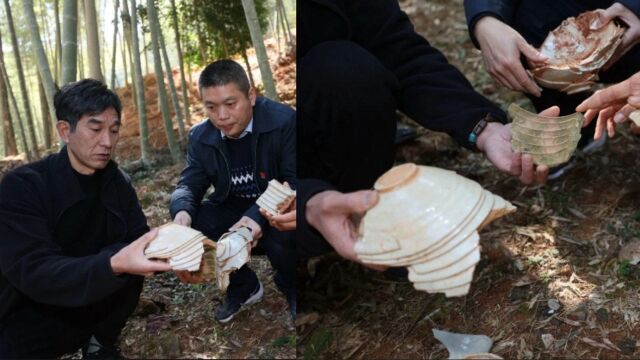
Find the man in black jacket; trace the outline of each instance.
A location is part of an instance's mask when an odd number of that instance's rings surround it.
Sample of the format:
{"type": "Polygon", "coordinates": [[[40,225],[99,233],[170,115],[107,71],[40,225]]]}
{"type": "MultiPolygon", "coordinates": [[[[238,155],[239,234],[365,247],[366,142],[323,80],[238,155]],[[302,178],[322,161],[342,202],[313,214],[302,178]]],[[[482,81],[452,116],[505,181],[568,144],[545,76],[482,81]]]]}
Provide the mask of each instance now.
{"type": "Polygon", "coordinates": [[[171,269],[168,264],[147,260],[143,253],[145,245],[156,236],[157,230],[150,232],[130,180],[119,169],[111,157],[118,139],[121,106],[117,95],[95,80],[87,79],[64,86],[55,96],[58,134],[66,144],[60,152],[8,173],[0,185],[0,305],[0,358],[50,358],[74,351],[83,345],[83,355],[88,358],[119,357],[119,351],[115,346],[118,336],[137,304],[144,276],[171,269]]]}
{"type": "MultiPolygon", "coordinates": [[[[377,178],[392,166],[394,157],[395,111],[399,110],[427,128],[448,133],[460,144],[468,148],[482,151],[495,166],[520,178],[524,183],[543,182],[548,171],[546,167],[535,167],[531,157],[513,153],[510,146],[511,130],[503,111],[473,90],[464,76],[421,36],[415,32],[409,19],[394,0],[303,0],[298,2],[299,30],[297,54],[298,58],[299,170],[298,204],[297,249],[300,257],[307,257],[334,250],[347,259],[357,261],[353,248],[357,232],[351,218],[362,213],[376,203],[375,193],[362,189],[370,189],[377,178]]],[[[557,114],[557,108],[552,108],[545,115],[557,114]]]]}
{"type": "MultiPolygon", "coordinates": [[[[293,231],[281,231],[270,226],[266,219],[261,216],[256,200],[265,189],[271,179],[288,182],[291,187],[296,187],[296,172],[295,111],[286,106],[264,98],[257,98],[254,89],[250,87],[246,73],[240,65],[230,60],[220,60],[209,65],[202,71],[199,81],[199,89],[208,118],[190,130],[187,162],[176,189],[172,195],[170,212],[175,222],[202,231],[206,236],[215,241],[225,232],[247,225],[252,231],[254,241],[259,239],[258,247],[265,252],[276,272],[275,283],[288,299],[290,313],[295,317],[295,248],[293,231]],[[204,194],[212,185],[214,190],[201,204],[204,194]]],[[[263,288],[255,273],[246,265],[231,274],[225,302],[215,310],[215,319],[222,323],[229,322],[243,306],[262,300],[263,288]]],[[[188,274],[182,273],[178,276],[187,283],[191,280],[188,274]]]]}
{"type": "MultiPolygon", "coordinates": [[[[546,60],[537,50],[549,33],[566,19],[590,10],[601,9],[599,23],[591,26],[600,26],[615,19],[628,27],[622,39],[621,45],[611,60],[599,74],[600,81],[604,83],[616,83],[624,80],[640,69],[640,28],[640,0],[566,0],[562,1],[544,0],[524,0],[520,1],[502,0],[465,0],[464,4],[470,37],[475,45],[481,50],[487,70],[494,79],[510,89],[524,92],[530,99],[535,107],[539,111],[553,105],[559,106],[561,116],[575,112],[576,106],[588,96],[588,91],[570,95],[553,89],[541,89],[526,72],[522,59],[527,58],[535,62],[540,62],[546,60]]],[[[584,129],[578,147],[582,148],[592,141],[593,137],[600,139],[606,127],[606,119],[599,119],[597,128],[596,123],[584,129]]],[[[609,135],[614,136],[613,126],[609,125],[609,135]]]]}

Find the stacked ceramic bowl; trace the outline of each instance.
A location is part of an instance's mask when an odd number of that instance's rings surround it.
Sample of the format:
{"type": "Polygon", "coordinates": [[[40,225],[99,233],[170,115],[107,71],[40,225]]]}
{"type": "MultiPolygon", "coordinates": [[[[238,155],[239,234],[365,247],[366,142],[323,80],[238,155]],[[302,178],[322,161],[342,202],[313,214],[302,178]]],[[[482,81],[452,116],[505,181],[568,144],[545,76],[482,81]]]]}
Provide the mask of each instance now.
{"type": "Polygon", "coordinates": [[[530,61],[532,75],[541,86],[558,90],[570,94],[588,90],[598,78],[597,73],[611,59],[615,52],[622,43],[622,37],[625,30],[612,21],[601,27],[596,28],[592,25],[599,18],[598,11],[591,11],[567,19],[549,34],[539,49],[540,53],[549,59],[543,63],[537,63],[530,61]]]}
{"type": "Polygon", "coordinates": [[[508,111],[512,119],[512,149],[517,152],[533,155],[534,163],[542,165],[553,166],[567,162],[575,151],[581,136],[580,132],[584,116],[580,113],[559,117],[552,117],[542,116],[529,112],[514,104],[510,104],[508,111]]]}
{"type": "Polygon", "coordinates": [[[242,227],[234,231],[226,233],[219,239],[216,245],[216,275],[219,288],[224,292],[229,284],[229,277],[232,272],[239,269],[250,260],[251,244],[253,240],[252,234],[250,229],[246,227],[242,227]]]}
{"type": "Polygon", "coordinates": [[[467,295],[475,267],[480,259],[480,252],[478,230],[490,222],[515,210],[510,203],[482,188],[478,183],[458,175],[454,172],[433,167],[419,166],[410,163],[394,167],[378,179],[374,187],[379,194],[379,203],[367,212],[359,226],[359,239],[355,245],[355,251],[362,262],[390,266],[408,266],[409,278],[418,290],[444,293],[447,297],[467,295]]]}
{"type": "Polygon", "coordinates": [[[203,242],[208,239],[200,232],[191,228],[173,223],[169,223],[160,227],[159,232],[155,239],[149,243],[144,252],[147,258],[163,259],[167,259],[173,270],[179,270],[196,271],[200,268],[204,247],[203,242]]]}
{"type": "Polygon", "coordinates": [[[263,194],[258,198],[257,202],[258,206],[272,215],[278,215],[287,210],[296,197],[296,192],[287,185],[279,183],[276,179],[272,179],[269,183],[267,188],[263,194]]]}

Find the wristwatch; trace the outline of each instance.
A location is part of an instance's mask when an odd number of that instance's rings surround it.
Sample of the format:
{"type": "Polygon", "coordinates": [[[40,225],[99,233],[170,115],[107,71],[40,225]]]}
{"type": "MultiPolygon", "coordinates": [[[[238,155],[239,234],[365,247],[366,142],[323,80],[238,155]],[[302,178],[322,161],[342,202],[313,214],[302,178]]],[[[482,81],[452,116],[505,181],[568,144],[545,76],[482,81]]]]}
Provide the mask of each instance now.
{"type": "Polygon", "coordinates": [[[489,122],[501,122],[500,120],[494,117],[491,113],[487,113],[484,118],[481,119],[475,126],[468,136],[468,142],[474,147],[476,151],[480,151],[477,147],[477,142],[479,135],[483,132],[489,122]]]}

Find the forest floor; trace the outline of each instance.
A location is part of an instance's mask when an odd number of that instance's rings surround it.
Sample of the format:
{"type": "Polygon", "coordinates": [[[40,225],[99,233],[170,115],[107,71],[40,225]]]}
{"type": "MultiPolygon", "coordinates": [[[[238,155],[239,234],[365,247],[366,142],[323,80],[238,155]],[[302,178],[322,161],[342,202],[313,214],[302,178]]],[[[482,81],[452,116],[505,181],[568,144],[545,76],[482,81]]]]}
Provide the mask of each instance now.
{"type": "MultiPolygon", "coordinates": [[[[304,292],[299,299],[297,354],[305,359],[322,358],[360,359],[391,358],[446,358],[448,352],[432,334],[432,329],[489,336],[494,342],[491,352],[506,358],[638,358],[640,334],[640,268],[618,258],[621,247],[640,241],[640,184],[639,163],[640,139],[624,129],[602,149],[587,157],[581,157],[576,167],[559,179],[543,186],[525,187],[516,179],[500,173],[480,155],[460,148],[446,135],[419,129],[421,138],[397,148],[397,163],[410,162],[450,169],[477,181],[487,189],[502,196],[518,207],[518,211],[495,222],[481,232],[482,260],[476,268],[470,293],[466,297],[446,299],[442,294],[435,295],[415,290],[407,280],[391,273],[378,273],[339,259],[335,254],[314,259],[307,264],[304,292]],[[548,308],[559,303],[561,308],[554,313],[548,308]]],[[[402,0],[400,4],[413,21],[417,31],[423,35],[466,75],[476,89],[505,109],[512,101],[530,107],[526,98],[499,85],[485,71],[481,56],[469,40],[461,0],[402,0]]]]}

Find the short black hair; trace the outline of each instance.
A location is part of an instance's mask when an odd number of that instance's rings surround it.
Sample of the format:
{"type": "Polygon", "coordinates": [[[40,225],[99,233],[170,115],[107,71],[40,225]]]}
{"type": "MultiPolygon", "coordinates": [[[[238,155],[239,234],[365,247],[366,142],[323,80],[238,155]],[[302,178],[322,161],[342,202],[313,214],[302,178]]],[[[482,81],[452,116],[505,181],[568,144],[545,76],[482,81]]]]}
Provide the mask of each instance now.
{"type": "Polygon", "coordinates": [[[235,61],[227,59],[223,59],[214,62],[205,67],[205,68],[201,73],[199,80],[199,88],[201,92],[203,88],[228,85],[230,83],[235,83],[242,92],[248,95],[250,86],[247,75],[243,67],[235,61]]]}
{"type": "Polygon", "coordinates": [[[112,107],[117,113],[119,120],[121,116],[121,103],[119,97],[112,91],[108,89],[106,85],[99,81],[94,79],[84,79],[79,81],[66,84],[54,94],[54,103],[57,119],[68,122],[73,133],[78,122],[82,116],[98,114],[112,107]]]}

